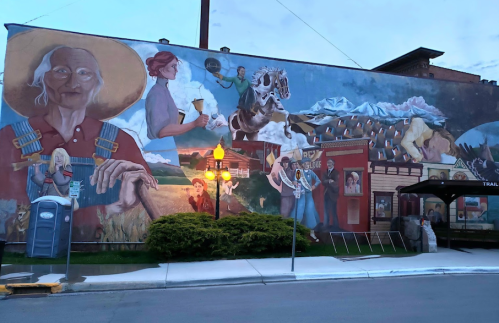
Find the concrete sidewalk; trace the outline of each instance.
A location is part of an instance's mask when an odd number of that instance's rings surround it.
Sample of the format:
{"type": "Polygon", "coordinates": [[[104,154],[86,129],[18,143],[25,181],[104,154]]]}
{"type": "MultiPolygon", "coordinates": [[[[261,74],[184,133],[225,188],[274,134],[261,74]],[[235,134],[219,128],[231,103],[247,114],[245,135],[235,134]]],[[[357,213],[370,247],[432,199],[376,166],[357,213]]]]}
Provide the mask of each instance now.
{"type": "Polygon", "coordinates": [[[200,262],[139,265],[71,265],[68,283],[64,280],[65,265],[3,265],[0,278],[0,293],[10,293],[14,284],[60,284],[60,288],[51,289],[63,292],[99,291],[138,289],[187,287],[257,283],[284,282],[306,280],[331,279],[370,278],[400,276],[452,274],[475,274],[480,273],[499,274],[499,250],[467,249],[460,251],[439,248],[438,253],[428,253],[405,257],[374,256],[341,258],[329,257],[295,257],[295,271],[291,273],[291,258],[227,260],[200,262]]]}

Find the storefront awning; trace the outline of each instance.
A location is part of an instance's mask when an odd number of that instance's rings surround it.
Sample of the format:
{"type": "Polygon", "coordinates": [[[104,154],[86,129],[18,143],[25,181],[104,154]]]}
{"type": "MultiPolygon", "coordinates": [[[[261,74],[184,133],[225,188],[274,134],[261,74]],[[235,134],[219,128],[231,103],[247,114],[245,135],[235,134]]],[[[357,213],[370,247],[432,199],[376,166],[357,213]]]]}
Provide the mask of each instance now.
{"type": "Polygon", "coordinates": [[[484,196],[491,195],[499,195],[499,182],[471,181],[449,180],[426,180],[410,186],[400,189],[400,193],[431,194],[441,199],[444,203],[449,204],[457,198],[465,195],[467,196],[480,195],[484,196]]]}

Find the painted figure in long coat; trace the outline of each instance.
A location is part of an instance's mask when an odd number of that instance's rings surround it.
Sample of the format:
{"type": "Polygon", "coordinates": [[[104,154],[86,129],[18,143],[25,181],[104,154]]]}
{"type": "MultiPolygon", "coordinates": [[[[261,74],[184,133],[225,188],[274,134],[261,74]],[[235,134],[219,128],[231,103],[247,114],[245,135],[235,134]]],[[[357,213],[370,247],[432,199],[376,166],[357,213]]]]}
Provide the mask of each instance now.
{"type": "Polygon", "coordinates": [[[339,172],[334,167],[335,164],[333,159],[329,159],[327,162],[327,169],[322,176],[322,183],[325,188],[324,197],[325,207],[323,229],[326,230],[331,230],[335,231],[339,229],[338,217],[337,212],[337,203],[339,195],[339,172]],[[330,218],[333,218],[333,222],[332,227],[330,227],[330,218]]]}
{"type": "Polygon", "coordinates": [[[290,168],[289,165],[290,161],[289,157],[286,156],[282,158],[280,163],[282,167],[278,174],[272,173],[272,178],[274,182],[278,185],[282,183],[280,207],[280,212],[283,218],[289,218],[291,212],[294,206],[295,200],[294,191],[296,188],[293,182],[295,179],[295,171],[290,168]]]}

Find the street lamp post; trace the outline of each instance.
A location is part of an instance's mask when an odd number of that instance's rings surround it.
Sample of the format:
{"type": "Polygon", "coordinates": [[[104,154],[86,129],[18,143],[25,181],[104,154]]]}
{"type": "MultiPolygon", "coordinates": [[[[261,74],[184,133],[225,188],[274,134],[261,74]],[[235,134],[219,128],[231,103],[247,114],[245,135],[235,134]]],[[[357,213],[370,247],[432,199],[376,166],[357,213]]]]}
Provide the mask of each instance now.
{"type": "Polygon", "coordinates": [[[210,165],[205,173],[205,177],[209,180],[217,179],[216,201],[215,220],[219,220],[220,209],[219,204],[220,206],[220,176],[227,181],[231,179],[230,173],[227,167],[223,168],[221,167],[221,163],[224,157],[225,152],[219,143],[215,149],[214,148],[213,154],[215,161],[215,169],[213,172],[210,167],[210,165]]]}

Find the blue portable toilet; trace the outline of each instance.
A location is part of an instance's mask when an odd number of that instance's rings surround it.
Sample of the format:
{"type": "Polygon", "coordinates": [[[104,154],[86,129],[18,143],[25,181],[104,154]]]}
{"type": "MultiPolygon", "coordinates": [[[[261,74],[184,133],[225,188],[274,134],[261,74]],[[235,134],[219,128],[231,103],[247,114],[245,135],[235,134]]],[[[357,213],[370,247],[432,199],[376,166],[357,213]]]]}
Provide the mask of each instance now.
{"type": "Polygon", "coordinates": [[[69,243],[70,220],[71,212],[71,204],[69,200],[58,196],[45,196],[34,200],[31,204],[31,210],[28,231],[26,249],[27,257],[56,258],[66,256],[69,243]]]}

